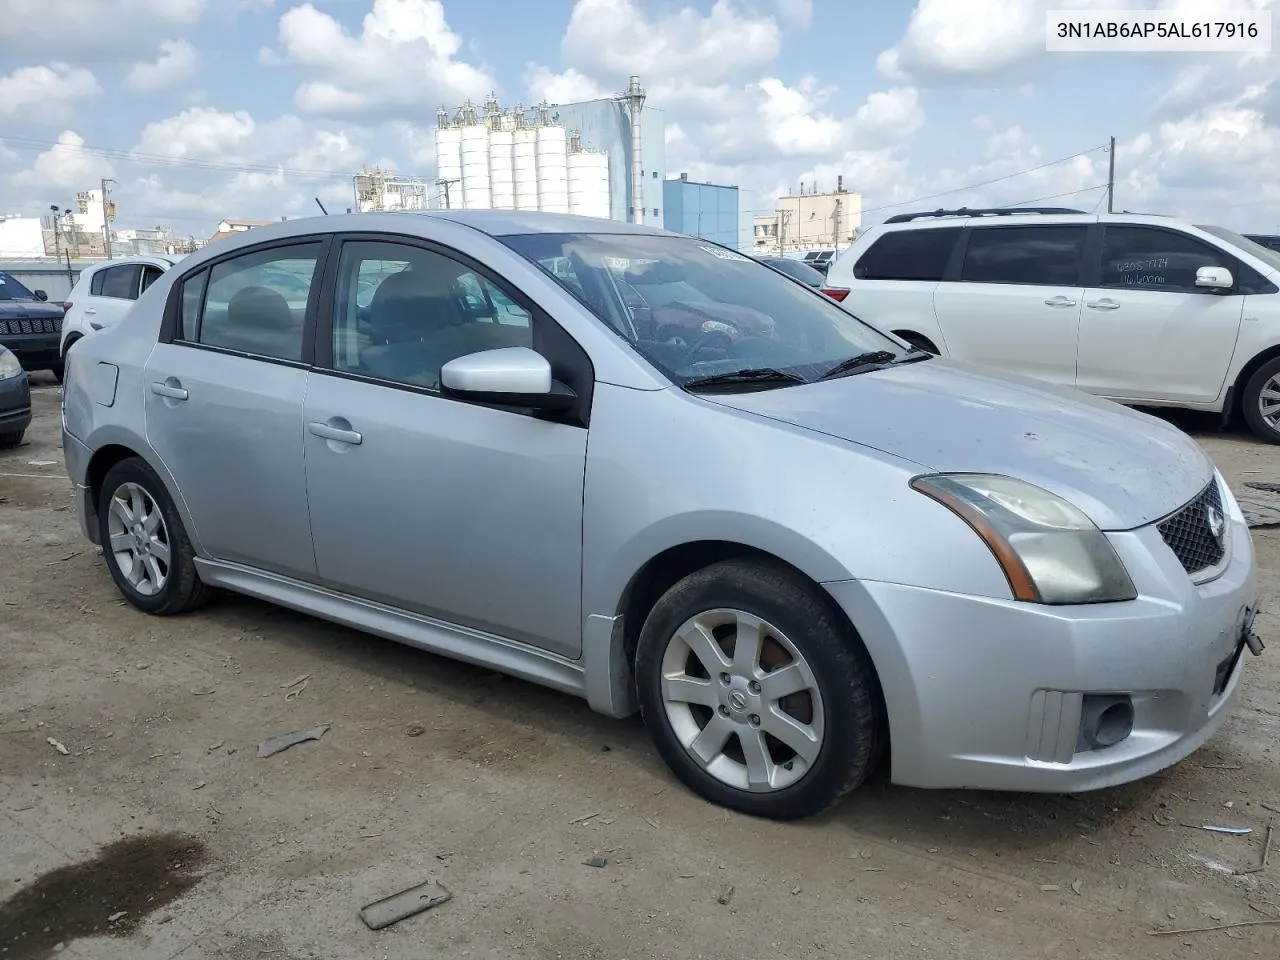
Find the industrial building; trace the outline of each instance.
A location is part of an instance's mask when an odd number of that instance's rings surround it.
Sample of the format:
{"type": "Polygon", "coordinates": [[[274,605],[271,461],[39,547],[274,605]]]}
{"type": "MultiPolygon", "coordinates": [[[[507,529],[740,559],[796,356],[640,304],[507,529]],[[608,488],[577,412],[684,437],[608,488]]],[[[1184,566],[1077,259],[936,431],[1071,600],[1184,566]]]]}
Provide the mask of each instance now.
{"type": "Polygon", "coordinates": [[[842,176],[837,179],[837,190],[830,193],[818,193],[814,184],[807,193],[802,183],[799,193],[778,198],[774,213],[755,217],[753,223],[753,250],[760,254],[784,255],[812,250],[838,250],[849,245],[861,229],[862,197],[859,193],[844,190],[842,176]]]}
{"type": "Polygon", "coordinates": [[[665,229],[709,240],[736,249],[739,244],[739,187],[691,181],[683,173],[678,178],[663,181],[663,224],[665,229]]]}
{"type": "Polygon", "coordinates": [[[428,209],[428,182],[422,179],[401,177],[375,166],[371,169],[363,168],[352,178],[356,212],[406,211],[428,209]]]}
{"type": "Polygon", "coordinates": [[[520,105],[506,110],[491,94],[480,109],[468,102],[453,113],[442,106],[438,112],[436,133],[438,206],[448,208],[534,210],[607,218],[660,226],[665,162],[665,122],[661,111],[644,105],[645,92],[634,76],[627,91],[615,98],[563,105],[541,104],[529,110],[520,105]]]}

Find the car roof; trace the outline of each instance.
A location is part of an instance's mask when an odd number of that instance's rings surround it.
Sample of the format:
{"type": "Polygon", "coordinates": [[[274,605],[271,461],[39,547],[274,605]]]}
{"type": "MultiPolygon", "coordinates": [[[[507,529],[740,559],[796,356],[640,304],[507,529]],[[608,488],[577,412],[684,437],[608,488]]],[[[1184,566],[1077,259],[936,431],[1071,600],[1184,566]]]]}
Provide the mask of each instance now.
{"type": "Polygon", "coordinates": [[[495,237],[543,233],[548,234],[579,233],[610,234],[679,235],[672,232],[645,225],[616,220],[567,214],[527,211],[491,210],[430,210],[402,214],[409,216],[435,217],[467,226],[495,237]]]}
{"type": "Polygon", "coordinates": [[[108,259],[91,265],[85,268],[81,273],[90,273],[107,267],[137,264],[153,264],[158,261],[167,263],[171,266],[177,263],[183,257],[178,255],[164,254],[146,254],[133,256],[108,259]]]}

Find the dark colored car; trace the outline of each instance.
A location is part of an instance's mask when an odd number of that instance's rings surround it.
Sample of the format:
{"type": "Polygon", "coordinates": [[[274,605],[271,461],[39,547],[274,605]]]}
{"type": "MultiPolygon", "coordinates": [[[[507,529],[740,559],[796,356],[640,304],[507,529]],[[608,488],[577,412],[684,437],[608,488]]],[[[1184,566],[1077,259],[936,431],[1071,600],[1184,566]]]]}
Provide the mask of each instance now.
{"type": "Polygon", "coordinates": [[[809,264],[795,259],[780,257],[763,257],[759,260],[768,266],[816,289],[820,289],[825,279],[823,272],[809,264]]]}
{"type": "Polygon", "coordinates": [[[1280,252],[1280,236],[1270,235],[1252,235],[1244,234],[1246,238],[1268,249],[1280,252]]]}
{"type": "Polygon", "coordinates": [[[15,355],[4,346],[0,344],[0,448],[15,446],[20,443],[31,418],[31,407],[28,377],[15,355]]]}
{"type": "Polygon", "coordinates": [[[31,291],[9,274],[0,271],[0,344],[8,348],[17,358],[26,371],[49,370],[61,381],[63,362],[60,353],[61,329],[65,311],[61,303],[49,303],[43,290],[31,291]]]}

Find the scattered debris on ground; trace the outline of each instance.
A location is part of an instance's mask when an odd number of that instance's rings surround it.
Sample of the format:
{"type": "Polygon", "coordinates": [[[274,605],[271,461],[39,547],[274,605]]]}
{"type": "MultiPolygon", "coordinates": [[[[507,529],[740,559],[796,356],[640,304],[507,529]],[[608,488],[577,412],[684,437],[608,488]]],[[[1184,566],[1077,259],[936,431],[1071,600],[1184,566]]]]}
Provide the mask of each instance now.
{"type": "Polygon", "coordinates": [[[429,881],[423,884],[405,890],[391,896],[367,905],[360,910],[360,915],[365,924],[372,930],[379,930],[444,903],[452,898],[451,892],[437,881],[429,881]]]}
{"type": "Polygon", "coordinates": [[[330,728],[331,724],[325,724],[308,730],[296,731],[275,736],[261,742],[258,749],[258,757],[263,758],[272,756],[300,743],[321,739],[330,728]]]}

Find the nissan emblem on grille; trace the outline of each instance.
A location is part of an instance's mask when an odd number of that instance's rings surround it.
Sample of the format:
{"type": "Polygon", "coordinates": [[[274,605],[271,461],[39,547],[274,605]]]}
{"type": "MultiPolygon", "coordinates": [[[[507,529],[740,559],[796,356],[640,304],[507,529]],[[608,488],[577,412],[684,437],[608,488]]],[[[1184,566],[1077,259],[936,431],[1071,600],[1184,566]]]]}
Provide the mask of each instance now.
{"type": "Polygon", "coordinates": [[[1220,563],[1225,553],[1226,520],[1223,510],[1217,483],[1212,481],[1195,499],[1159,523],[1158,530],[1187,573],[1192,575],[1220,563]]]}

